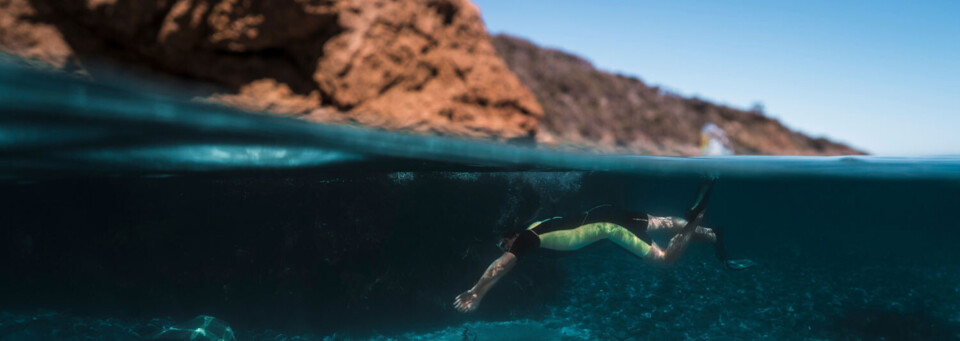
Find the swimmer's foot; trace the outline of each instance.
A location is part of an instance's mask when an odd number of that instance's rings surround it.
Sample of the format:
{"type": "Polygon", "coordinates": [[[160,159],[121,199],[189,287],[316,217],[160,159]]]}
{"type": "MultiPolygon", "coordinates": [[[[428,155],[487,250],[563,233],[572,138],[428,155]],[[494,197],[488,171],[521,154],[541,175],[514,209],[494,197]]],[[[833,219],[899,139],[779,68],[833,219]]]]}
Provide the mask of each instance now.
{"type": "Polygon", "coordinates": [[[716,178],[712,177],[702,182],[699,188],[697,196],[694,202],[687,212],[686,217],[687,221],[692,221],[695,217],[700,216],[707,206],[713,187],[717,180],[716,178]]]}

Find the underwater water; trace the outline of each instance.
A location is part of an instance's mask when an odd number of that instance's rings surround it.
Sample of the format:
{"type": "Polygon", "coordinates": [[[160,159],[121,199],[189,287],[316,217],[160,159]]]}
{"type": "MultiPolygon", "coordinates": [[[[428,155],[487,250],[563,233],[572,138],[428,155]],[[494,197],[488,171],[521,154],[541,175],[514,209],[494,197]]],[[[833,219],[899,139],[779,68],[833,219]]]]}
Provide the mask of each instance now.
{"type": "MultiPolygon", "coordinates": [[[[473,141],[390,133],[356,127],[326,126],[275,116],[245,113],[209,104],[157,96],[128,87],[4,67],[0,69],[0,222],[0,340],[204,340],[642,340],[646,339],[773,340],[951,340],[960,338],[960,226],[955,218],[960,198],[960,158],[798,157],[717,157],[683,158],[577,154],[473,141]],[[606,203],[659,215],[683,216],[704,177],[718,178],[703,225],[724,227],[727,249],[733,258],[750,258],[757,266],[741,271],[726,270],[709,244],[695,242],[677,264],[667,268],[652,267],[605,240],[574,252],[539,250],[527,256],[491,290],[476,312],[461,314],[452,307],[454,297],[470,287],[501,252],[495,245],[500,234],[552,216],[576,214],[606,203]]],[[[654,236],[664,246],[670,236],[654,236]]]]}

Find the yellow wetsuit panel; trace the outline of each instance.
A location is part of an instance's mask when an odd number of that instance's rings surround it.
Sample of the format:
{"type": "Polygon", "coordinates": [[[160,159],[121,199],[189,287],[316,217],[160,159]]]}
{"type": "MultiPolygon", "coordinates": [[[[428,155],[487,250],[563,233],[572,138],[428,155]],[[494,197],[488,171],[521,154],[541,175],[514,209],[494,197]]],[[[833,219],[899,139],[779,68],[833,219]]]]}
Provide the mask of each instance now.
{"type": "Polygon", "coordinates": [[[553,250],[568,251],[577,250],[583,247],[603,239],[609,239],[618,245],[626,249],[633,254],[642,258],[646,256],[650,250],[650,245],[639,238],[627,229],[619,225],[605,222],[599,222],[580,226],[574,229],[555,231],[539,235],[540,239],[540,247],[553,250]]]}

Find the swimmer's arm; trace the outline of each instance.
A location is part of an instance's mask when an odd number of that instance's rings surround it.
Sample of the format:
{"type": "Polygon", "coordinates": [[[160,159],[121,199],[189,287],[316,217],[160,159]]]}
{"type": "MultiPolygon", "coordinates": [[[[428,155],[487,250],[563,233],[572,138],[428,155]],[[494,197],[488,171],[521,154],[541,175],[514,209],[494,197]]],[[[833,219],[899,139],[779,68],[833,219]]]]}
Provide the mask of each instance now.
{"type": "Polygon", "coordinates": [[[475,310],[486,293],[496,282],[512,269],[516,263],[516,256],[510,252],[506,252],[496,260],[487,268],[482,276],[474,286],[469,290],[457,296],[454,303],[455,308],[461,312],[469,312],[475,310]]]}

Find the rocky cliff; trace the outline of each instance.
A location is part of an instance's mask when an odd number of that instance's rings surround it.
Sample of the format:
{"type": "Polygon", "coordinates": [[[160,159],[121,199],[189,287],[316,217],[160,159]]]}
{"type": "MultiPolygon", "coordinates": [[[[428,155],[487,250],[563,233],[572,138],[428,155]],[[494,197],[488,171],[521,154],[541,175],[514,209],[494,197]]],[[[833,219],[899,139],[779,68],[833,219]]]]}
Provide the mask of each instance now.
{"type": "Polygon", "coordinates": [[[811,155],[860,154],[857,150],[822,139],[809,138],[765,116],[667,93],[636,79],[603,72],[577,57],[502,35],[490,42],[477,8],[467,0],[23,0],[0,0],[0,50],[51,64],[66,71],[82,73],[95,79],[112,75],[117,69],[98,66],[120,64],[123,70],[185,81],[176,84],[196,87],[192,94],[244,109],[294,115],[315,121],[357,124],[395,130],[510,140],[536,140],[542,144],[597,148],[605,151],[665,155],[698,155],[699,128],[712,121],[727,131],[737,153],[811,155]]]}
{"type": "Polygon", "coordinates": [[[858,150],[821,138],[812,138],[788,128],[776,120],[765,116],[759,112],[751,112],[715,104],[695,98],[686,98],[649,85],[633,77],[612,74],[598,70],[588,62],[576,56],[557,50],[541,48],[528,41],[504,35],[494,36],[494,44],[513,72],[534,92],[546,112],[536,140],[549,144],[568,144],[598,147],[607,151],[640,153],[662,155],[699,155],[699,131],[707,123],[712,122],[726,130],[737,154],[828,155],[863,154],[858,150]]]}
{"type": "Polygon", "coordinates": [[[67,70],[82,69],[96,79],[98,72],[85,66],[104,61],[208,83],[227,90],[212,99],[243,108],[298,115],[325,122],[350,122],[391,129],[505,139],[528,139],[535,134],[542,111],[537,101],[506,67],[491,44],[476,7],[467,0],[384,1],[354,0],[141,0],[0,0],[0,47],[8,52],[44,61],[67,70]]]}

